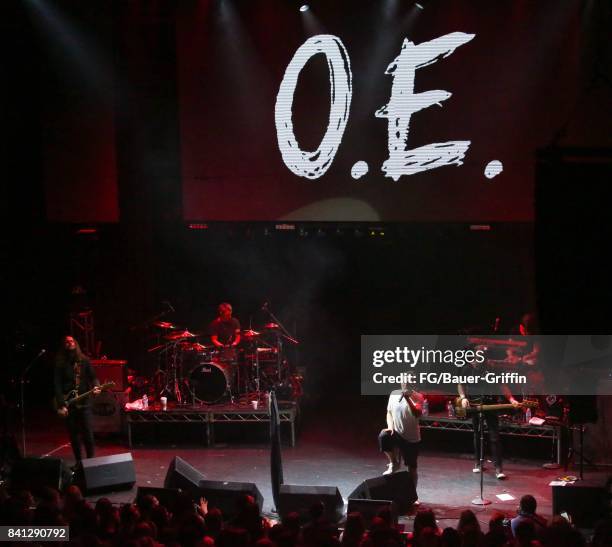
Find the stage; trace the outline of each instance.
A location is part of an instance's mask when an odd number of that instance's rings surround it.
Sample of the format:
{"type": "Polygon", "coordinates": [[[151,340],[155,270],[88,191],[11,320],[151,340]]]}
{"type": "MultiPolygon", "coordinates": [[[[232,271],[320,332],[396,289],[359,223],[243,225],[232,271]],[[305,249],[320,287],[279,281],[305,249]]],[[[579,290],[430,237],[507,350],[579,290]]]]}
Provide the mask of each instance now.
{"type": "MultiPolygon", "coordinates": [[[[488,463],[484,479],[484,496],[493,502],[484,508],[469,504],[479,494],[479,475],[472,473],[473,462],[469,447],[472,433],[466,431],[444,432],[449,444],[441,443],[438,438],[441,432],[424,427],[422,449],[419,459],[419,477],[418,492],[421,505],[435,510],[442,527],[455,525],[461,511],[468,507],[475,511],[482,525],[486,526],[491,513],[498,510],[510,516],[514,515],[520,497],[528,492],[536,497],[540,513],[549,518],[552,513],[552,497],[550,481],[567,474],[578,475],[578,469],[543,469],[546,458],[527,458],[514,455],[515,450],[508,450],[504,466],[509,480],[499,481],[494,478],[492,464],[488,463]],[[502,501],[496,495],[509,494],[514,500],[502,501]]],[[[380,426],[374,412],[379,403],[367,400],[361,408],[343,401],[342,411],[334,413],[330,403],[307,408],[296,424],[298,435],[292,448],[290,430],[284,429],[282,450],[284,482],[290,484],[338,486],[344,500],[362,480],[380,475],[386,468],[385,458],[377,452],[376,433],[380,426]]],[[[134,459],[138,486],[162,486],[168,466],[175,455],[183,458],[211,480],[255,482],[264,497],[264,513],[274,516],[270,480],[270,459],[266,425],[248,424],[248,429],[240,429],[240,424],[219,429],[214,445],[208,446],[197,429],[191,436],[183,424],[173,437],[154,436],[143,431],[135,436],[132,448],[127,447],[123,436],[98,436],[98,456],[130,451],[134,459]]],[[[47,455],[64,458],[72,464],[72,456],[63,425],[51,416],[30,425],[28,433],[28,455],[47,455]]],[[[504,446],[511,448],[519,443],[537,457],[548,450],[533,450],[537,443],[550,444],[549,440],[505,436],[504,446]]],[[[116,503],[134,500],[136,488],[130,491],[114,492],[106,495],[116,503]]],[[[601,478],[603,484],[605,473],[586,470],[585,478],[601,478]]],[[[410,531],[412,516],[400,519],[410,531]]]]}

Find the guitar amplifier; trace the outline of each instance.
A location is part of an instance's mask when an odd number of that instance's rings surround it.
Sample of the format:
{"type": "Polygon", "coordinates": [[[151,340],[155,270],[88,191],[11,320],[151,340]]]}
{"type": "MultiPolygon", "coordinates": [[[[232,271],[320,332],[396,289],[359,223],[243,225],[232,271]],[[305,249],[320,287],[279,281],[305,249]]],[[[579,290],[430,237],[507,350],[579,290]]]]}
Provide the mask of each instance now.
{"type": "Polygon", "coordinates": [[[123,433],[126,426],[125,417],[122,411],[126,402],[128,402],[128,394],[124,392],[104,391],[97,396],[91,398],[92,429],[94,433],[123,433]]]}
{"type": "Polygon", "coordinates": [[[112,388],[113,391],[122,392],[126,389],[127,379],[126,366],[128,361],[122,360],[96,359],[98,360],[91,360],[91,364],[100,383],[101,384],[112,381],[116,384],[112,388]]]}

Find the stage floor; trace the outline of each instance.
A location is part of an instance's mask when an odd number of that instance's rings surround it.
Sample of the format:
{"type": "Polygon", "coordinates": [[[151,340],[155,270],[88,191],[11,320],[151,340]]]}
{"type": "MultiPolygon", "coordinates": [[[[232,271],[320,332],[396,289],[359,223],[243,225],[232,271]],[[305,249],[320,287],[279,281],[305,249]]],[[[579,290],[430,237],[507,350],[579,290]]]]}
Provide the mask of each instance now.
{"type": "MultiPolygon", "coordinates": [[[[519,498],[528,492],[536,497],[540,513],[550,518],[552,511],[552,494],[549,482],[565,474],[563,469],[551,470],[542,468],[543,460],[506,458],[504,467],[509,480],[499,481],[494,478],[492,465],[488,464],[484,480],[484,496],[493,503],[485,507],[472,506],[469,502],[479,494],[479,475],[472,472],[472,454],[450,452],[435,446],[425,436],[419,461],[419,477],[418,492],[421,505],[435,509],[442,527],[455,525],[461,511],[466,508],[474,510],[485,527],[493,511],[499,510],[514,517],[519,498]],[[509,493],[515,500],[501,501],[495,496],[509,493]]],[[[380,474],[386,469],[385,458],[377,452],[376,433],[381,426],[377,420],[360,424],[345,413],[328,414],[320,408],[304,418],[295,448],[285,442],[282,449],[284,480],[289,484],[324,485],[337,486],[344,498],[363,480],[380,474]],[[321,413],[330,416],[327,420],[321,418],[321,413]]],[[[162,486],[168,465],[174,456],[180,456],[212,480],[256,482],[264,498],[264,512],[271,513],[273,505],[270,483],[269,450],[264,430],[258,439],[220,441],[213,447],[197,444],[154,444],[138,445],[129,449],[121,437],[100,438],[97,444],[99,456],[131,451],[135,462],[138,486],[162,486]]],[[[40,422],[28,428],[27,455],[47,455],[64,458],[72,464],[72,456],[66,433],[61,423],[52,417],[46,427],[40,422]]],[[[106,494],[114,502],[133,501],[135,490],[106,494]]],[[[605,477],[605,472],[585,470],[585,478],[605,477]]],[[[449,435],[460,435],[463,441],[468,441],[470,433],[448,432],[449,435]]],[[[578,475],[578,471],[570,469],[567,474],[578,475]]],[[[410,517],[406,522],[407,530],[411,529],[410,517]]],[[[524,440],[512,439],[511,442],[529,442],[524,440]]]]}

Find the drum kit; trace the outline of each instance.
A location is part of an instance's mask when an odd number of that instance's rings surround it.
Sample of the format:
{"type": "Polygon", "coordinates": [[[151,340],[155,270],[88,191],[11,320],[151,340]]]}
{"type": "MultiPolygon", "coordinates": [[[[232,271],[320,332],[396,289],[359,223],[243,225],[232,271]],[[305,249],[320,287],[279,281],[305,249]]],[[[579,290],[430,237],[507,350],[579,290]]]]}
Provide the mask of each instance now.
{"type": "Polygon", "coordinates": [[[148,349],[149,353],[159,354],[158,367],[154,382],[159,396],[165,396],[179,404],[212,404],[229,399],[232,403],[242,398],[259,399],[264,392],[293,383],[288,362],[284,357],[283,341],[287,340],[295,344],[299,342],[290,336],[276,323],[266,323],[258,332],[250,328],[242,331],[240,345],[233,347],[217,347],[208,342],[208,336],[179,327],[167,321],[158,321],[152,324],[158,329],[158,344],[148,349]]]}

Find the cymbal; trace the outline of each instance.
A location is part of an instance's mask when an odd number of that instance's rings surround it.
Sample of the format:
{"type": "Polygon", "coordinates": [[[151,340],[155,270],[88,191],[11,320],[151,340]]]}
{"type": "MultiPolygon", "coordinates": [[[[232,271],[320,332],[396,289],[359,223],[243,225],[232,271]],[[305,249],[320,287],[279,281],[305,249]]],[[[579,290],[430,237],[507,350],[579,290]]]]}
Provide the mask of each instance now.
{"type": "Polygon", "coordinates": [[[200,352],[205,351],[209,347],[202,344],[195,342],[194,343],[185,341],[180,343],[180,349],[183,351],[189,351],[200,352]]]}
{"type": "Polygon", "coordinates": [[[242,331],[242,335],[246,338],[252,338],[256,337],[260,335],[260,333],[251,329],[250,329],[242,331]]]}
{"type": "Polygon", "coordinates": [[[177,328],[176,326],[169,322],[163,321],[156,321],[152,324],[155,326],[164,329],[173,329],[177,328]]]}
{"type": "Polygon", "coordinates": [[[196,336],[195,334],[188,331],[189,330],[183,330],[185,331],[181,331],[177,332],[164,336],[164,339],[173,341],[176,340],[180,340],[186,338],[192,338],[196,336]]]}
{"type": "Polygon", "coordinates": [[[277,330],[279,329],[279,325],[275,323],[268,323],[264,325],[263,328],[269,330],[277,330]]]}

